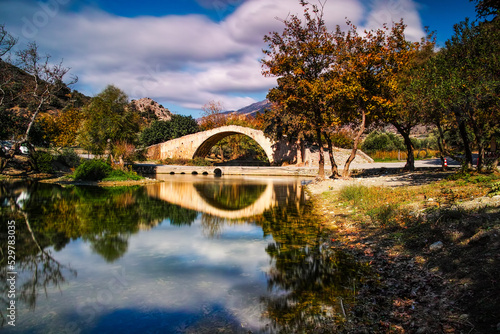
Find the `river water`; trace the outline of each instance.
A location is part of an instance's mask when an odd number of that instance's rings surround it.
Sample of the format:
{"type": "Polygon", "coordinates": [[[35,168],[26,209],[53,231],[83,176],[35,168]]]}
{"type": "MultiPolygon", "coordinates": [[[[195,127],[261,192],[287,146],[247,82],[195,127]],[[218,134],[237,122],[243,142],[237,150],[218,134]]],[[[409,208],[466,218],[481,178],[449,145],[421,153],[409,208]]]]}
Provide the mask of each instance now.
{"type": "Polygon", "coordinates": [[[328,240],[306,202],[303,187],[305,180],[294,178],[223,177],[174,175],[166,177],[164,182],[146,186],[103,188],[88,186],[62,186],[28,181],[0,184],[1,223],[1,312],[4,319],[1,330],[7,333],[289,333],[313,332],[317,328],[339,328],[344,320],[342,304],[353,299],[353,292],[361,279],[359,267],[351,258],[329,247],[328,240]],[[12,233],[11,225],[15,226],[15,238],[8,238],[12,233]],[[9,249],[16,262],[9,262],[9,249]]]}

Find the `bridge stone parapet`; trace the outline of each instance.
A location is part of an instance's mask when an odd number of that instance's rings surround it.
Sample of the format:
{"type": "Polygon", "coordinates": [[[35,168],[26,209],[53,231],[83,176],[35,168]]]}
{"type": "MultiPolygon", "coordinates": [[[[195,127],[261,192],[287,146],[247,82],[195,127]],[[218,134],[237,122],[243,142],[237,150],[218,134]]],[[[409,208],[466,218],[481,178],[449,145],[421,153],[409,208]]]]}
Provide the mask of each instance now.
{"type": "Polygon", "coordinates": [[[283,142],[274,142],[267,138],[262,131],[250,128],[234,125],[230,125],[188,135],[151,146],[147,148],[147,157],[150,159],[193,159],[197,157],[205,157],[213,146],[226,137],[237,134],[242,134],[251,138],[260,145],[266,154],[271,165],[280,164],[285,161],[293,162],[296,158],[297,146],[283,142]]]}

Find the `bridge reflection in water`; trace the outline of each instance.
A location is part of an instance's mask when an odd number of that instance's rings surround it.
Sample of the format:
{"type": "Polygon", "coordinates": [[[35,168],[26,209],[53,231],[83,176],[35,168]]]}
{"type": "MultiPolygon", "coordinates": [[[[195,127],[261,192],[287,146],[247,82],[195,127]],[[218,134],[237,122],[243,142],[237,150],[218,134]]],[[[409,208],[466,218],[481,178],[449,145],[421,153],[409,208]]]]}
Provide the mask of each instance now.
{"type": "Polygon", "coordinates": [[[229,219],[241,219],[263,214],[267,210],[280,204],[288,198],[302,198],[302,180],[297,178],[295,183],[291,187],[290,178],[249,177],[215,178],[208,178],[192,176],[176,176],[164,176],[163,183],[149,186],[147,192],[149,196],[186,208],[218,217],[229,219]],[[291,192],[295,192],[294,196],[289,196],[291,192]]]}

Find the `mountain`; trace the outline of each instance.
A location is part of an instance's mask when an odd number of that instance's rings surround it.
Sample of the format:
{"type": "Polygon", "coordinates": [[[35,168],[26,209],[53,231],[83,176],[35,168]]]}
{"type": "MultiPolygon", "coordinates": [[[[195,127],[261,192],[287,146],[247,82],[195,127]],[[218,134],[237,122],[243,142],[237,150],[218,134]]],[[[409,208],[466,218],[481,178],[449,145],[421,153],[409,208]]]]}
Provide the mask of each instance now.
{"type": "Polygon", "coordinates": [[[137,110],[141,112],[141,116],[145,119],[157,118],[158,120],[167,121],[171,120],[172,114],[169,110],[150,98],[142,98],[138,100],[133,100],[129,103],[137,110]]]}
{"type": "Polygon", "coordinates": [[[265,110],[267,109],[271,109],[272,105],[273,104],[267,99],[262,101],[254,103],[248,106],[242,108],[236,111],[227,111],[222,114],[235,114],[244,116],[248,116],[255,117],[257,113],[264,114],[265,110]]]}
{"type": "MultiPolygon", "coordinates": [[[[32,98],[35,87],[35,82],[34,77],[18,67],[0,59],[0,105],[5,110],[13,109],[24,110],[31,103],[35,103],[32,98]]],[[[71,90],[66,84],[62,84],[51,97],[49,103],[45,105],[44,111],[51,112],[55,112],[63,109],[67,107],[81,107],[91,99],[75,90],[71,90]]],[[[47,84],[45,81],[38,81],[39,88],[47,84]]]]}

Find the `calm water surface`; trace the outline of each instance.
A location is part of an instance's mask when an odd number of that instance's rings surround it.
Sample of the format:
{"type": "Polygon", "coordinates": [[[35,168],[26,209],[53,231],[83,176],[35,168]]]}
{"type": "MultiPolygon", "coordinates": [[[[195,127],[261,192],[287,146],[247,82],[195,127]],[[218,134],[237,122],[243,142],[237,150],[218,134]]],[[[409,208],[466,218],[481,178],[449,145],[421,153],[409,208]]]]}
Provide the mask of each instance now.
{"type": "Polygon", "coordinates": [[[304,203],[303,180],[291,178],[225,178],[171,176],[161,183],[144,187],[99,188],[95,187],[65,187],[34,182],[0,183],[2,269],[1,273],[3,332],[24,333],[223,333],[311,332],[319,326],[332,328],[343,321],[340,300],[348,301],[360,279],[359,269],[354,261],[329,247],[316,219],[310,215],[310,208],[304,203]],[[9,300],[8,295],[7,237],[9,221],[16,221],[16,297],[9,300]],[[8,303],[15,299],[15,327],[8,324],[8,303]]]}

